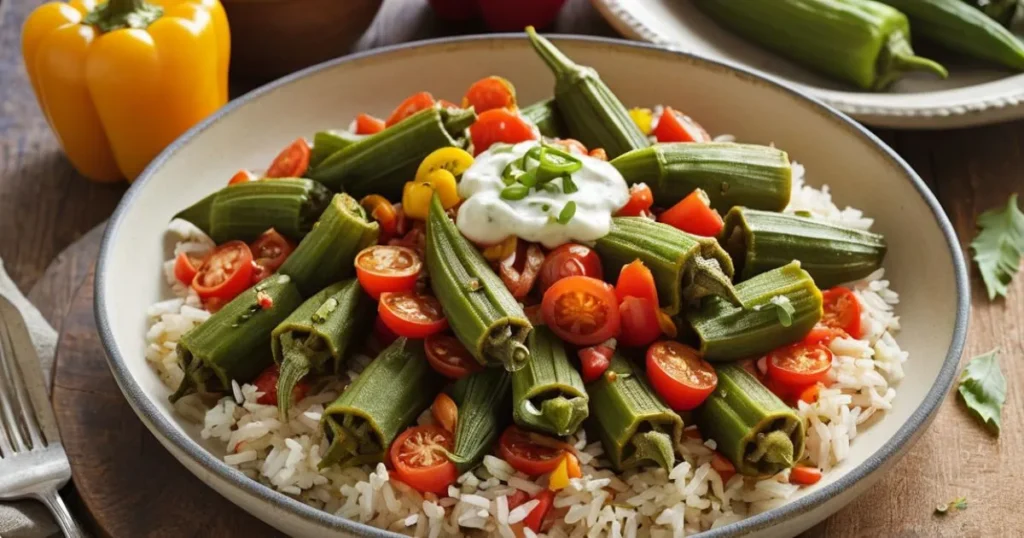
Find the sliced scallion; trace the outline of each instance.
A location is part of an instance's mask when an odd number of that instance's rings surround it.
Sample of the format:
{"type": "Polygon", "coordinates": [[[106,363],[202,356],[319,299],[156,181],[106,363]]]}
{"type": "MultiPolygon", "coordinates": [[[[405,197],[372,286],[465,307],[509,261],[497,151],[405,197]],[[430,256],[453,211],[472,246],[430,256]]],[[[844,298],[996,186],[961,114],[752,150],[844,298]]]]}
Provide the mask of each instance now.
{"type": "Polygon", "coordinates": [[[573,218],[576,212],[577,207],[575,201],[569,201],[563,208],[559,215],[557,219],[560,224],[565,225],[573,218]]]}

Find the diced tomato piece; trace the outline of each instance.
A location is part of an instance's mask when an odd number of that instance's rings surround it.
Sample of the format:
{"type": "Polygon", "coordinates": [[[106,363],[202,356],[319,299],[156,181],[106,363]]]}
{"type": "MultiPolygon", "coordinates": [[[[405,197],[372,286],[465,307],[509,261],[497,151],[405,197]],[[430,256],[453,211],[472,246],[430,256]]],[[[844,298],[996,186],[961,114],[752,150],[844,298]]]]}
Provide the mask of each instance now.
{"type": "Polygon", "coordinates": [[[514,87],[508,80],[498,76],[489,76],[475,82],[469,88],[463,100],[464,107],[472,106],[478,114],[494,109],[507,109],[514,110],[516,106],[516,96],[514,87]]]}
{"type": "Polygon", "coordinates": [[[724,221],[718,212],[710,207],[710,201],[706,193],[702,189],[697,189],[675,205],[659,215],[658,221],[672,226],[685,232],[697,235],[709,237],[717,236],[724,227],[724,221]]]}
{"type": "Polygon", "coordinates": [[[304,138],[299,138],[294,141],[281,152],[274,160],[268,168],[265,174],[266,178],[297,178],[302,177],[308,170],[311,152],[311,148],[304,138]]]}
{"type": "Polygon", "coordinates": [[[812,485],[818,482],[822,477],[822,473],[819,468],[797,465],[790,470],[789,480],[791,484],[808,485],[812,485]]]}
{"type": "Polygon", "coordinates": [[[640,216],[644,213],[650,211],[654,201],[651,189],[645,183],[638,183],[630,186],[629,192],[630,197],[625,206],[619,209],[616,215],[624,217],[636,216],[640,216]]]}
{"type": "Polygon", "coordinates": [[[364,135],[376,134],[386,128],[385,121],[375,117],[364,113],[357,114],[355,121],[355,134],[364,135]]]}
{"type": "Polygon", "coordinates": [[[581,363],[581,376],[584,382],[588,383],[599,379],[609,367],[611,358],[614,353],[614,349],[606,345],[600,345],[583,348],[578,351],[578,356],[581,363]]]}
{"type": "Polygon", "coordinates": [[[669,107],[665,107],[653,132],[659,143],[673,142],[708,142],[712,139],[705,129],[689,117],[669,107]]]}
{"type": "Polygon", "coordinates": [[[435,101],[432,95],[428,92],[418,92],[405,100],[394,109],[385,122],[386,128],[394,125],[418,112],[434,106],[435,101]]]}
{"type": "Polygon", "coordinates": [[[533,499],[539,501],[538,505],[529,513],[523,521],[524,525],[535,532],[540,532],[542,523],[546,515],[551,508],[555,494],[555,492],[545,489],[536,495],[533,499]]]}
{"type": "MultiPolygon", "coordinates": [[[[274,364],[263,371],[252,383],[257,389],[257,391],[263,393],[257,400],[259,404],[276,406],[278,403],[278,395],[277,391],[278,381],[280,374],[279,366],[274,364]]],[[[292,397],[294,402],[299,402],[305,397],[309,389],[308,383],[304,380],[300,380],[295,386],[292,392],[292,397]]]]}
{"type": "Polygon", "coordinates": [[[861,316],[862,309],[859,301],[854,293],[850,289],[840,286],[826,290],[822,293],[824,314],[820,323],[828,327],[843,330],[852,337],[858,339],[862,337],[861,316]]]}
{"type": "Polygon", "coordinates": [[[231,177],[228,183],[229,186],[238,184],[251,182],[256,180],[257,178],[253,173],[248,170],[242,169],[237,172],[236,174],[231,177]]]}
{"type": "Polygon", "coordinates": [[[724,486],[736,473],[735,465],[728,459],[718,452],[717,451],[712,455],[711,466],[719,474],[724,486]]]}

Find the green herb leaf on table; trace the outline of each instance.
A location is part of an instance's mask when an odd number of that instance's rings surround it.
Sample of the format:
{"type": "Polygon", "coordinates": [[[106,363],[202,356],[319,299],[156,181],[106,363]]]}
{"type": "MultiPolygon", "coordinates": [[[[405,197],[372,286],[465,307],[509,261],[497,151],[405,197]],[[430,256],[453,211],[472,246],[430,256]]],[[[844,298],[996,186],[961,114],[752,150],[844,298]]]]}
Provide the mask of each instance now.
{"type": "Polygon", "coordinates": [[[938,515],[945,515],[951,511],[961,511],[966,510],[968,505],[966,497],[961,496],[950,502],[938,504],[935,509],[935,513],[938,515]]]}
{"type": "Polygon", "coordinates": [[[996,349],[973,358],[966,365],[961,374],[958,391],[964,402],[973,415],[998,436],[1001,426],[1001,410],[1005,402],[1007,386],[1005,378],[999,367],[996,349]]]}
{"type": "Polygon", "coordinates": [[[1017,203],[1017,194],[1012,194],[1005,208],[989,210],[978,216],[977,225],[980,231],[970,245],[974,253],[974,258],[983,279],[990,300],[994,300],[997,296],[1006,296],[1010,282],[1019,270],[1022,255],[1024,255],[1024,214],[1020,210],[1017,203]]]}

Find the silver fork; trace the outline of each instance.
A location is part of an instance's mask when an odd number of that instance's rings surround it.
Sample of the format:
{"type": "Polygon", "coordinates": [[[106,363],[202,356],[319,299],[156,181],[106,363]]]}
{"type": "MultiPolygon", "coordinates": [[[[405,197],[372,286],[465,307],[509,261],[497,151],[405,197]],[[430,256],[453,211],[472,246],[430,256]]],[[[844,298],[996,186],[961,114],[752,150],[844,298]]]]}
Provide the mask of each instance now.
{"type": "Polygon", "coordinates": [[[71,477],[70,465],[60,440],[52,409],[48,401],[39,360],[20,312],[4,297],[0,295],[0,500],[34,498],[47,506],[65,535],[70,538],[78,538],[86,536],[57,492],[71,477]]]}

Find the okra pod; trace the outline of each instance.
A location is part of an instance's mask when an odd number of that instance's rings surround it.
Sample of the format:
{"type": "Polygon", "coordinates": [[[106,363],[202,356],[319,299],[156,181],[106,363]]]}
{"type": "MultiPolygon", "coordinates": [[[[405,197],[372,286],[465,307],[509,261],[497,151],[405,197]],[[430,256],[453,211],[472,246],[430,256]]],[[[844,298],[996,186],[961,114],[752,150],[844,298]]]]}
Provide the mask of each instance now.
{"type": "Polygon", "coordinates": [[[443,308],[452,331],[479,363],[486,365],[501,365],[508,371],[519,370],[530,360],[530,352],[525,343],[533,327],[528,320],[521,306],[493,271],[488,263],[471,243],[463,237],[442,206],[439,197],[435,194],[431,202],[427,223],[425,256],[433,291],[443,308]]]}
{"type": "Polygon", "coordinates": [[[736,306],[716,297],[704,301],[700,308],[687,314],[687,320],[699,339],[701,355],[708,361],[725,361],[758,356],[781,346],[802,339],[822,317],[822,294],[809,274],[802,269],[799,262],[792,263],[764,273],[736,285],[735,291],[743,306],[736,306]]]}
{"type": "Polygon", "coordinates": [[[301,304],[302,298],[293,281],[285,275],[275,275],[264,280],[234,298],[203,323],[184,334],[179,340],[176,348],[179,365],[184,373],[183,379],[170,399],[172,403],[192,392],[204,394],[230,390],[232,380],[242,383],[249,382],[273,362],[270,346],[272,330],[301,304]]]}
{"type": "Polygon", "coordinates": [[[916,33],[934,43],[969,56],[998,64],[1016,71],[1024,71],[1024,43],[1012,32],[980,10],[959,0],[880,0],[902,12],[909,18],[916,33]]]}
{"type": "Polygon", "coordinates": [[[597,240],[595,247],[602,261],[604,274],[614,279],[623,267],[639,258],[653,274],[658,292],[661,308],[671,316],[682,311],[684,301],[695,303],[706,296],[717,295],[736,305],[741,304],[731,281],[734,271],[731,259],[714,238],[701,237],[688,234],[668,225],[655,222],[643,217],[615,217],[608,234],[597,240]]]}
{"type": "Polygon", "coordinates": [[[443,379],[427,362],[422,341],[399,338],[382,352],[366,368],[322,414],[321,428],[329,443],[320,465],[321,469],[336,464],[345,467],[382,462],[391,443],[402,429],[414,421],[421,412],[428,407],[442,387],[443,379]]]}
{"type": "Polygon", "coordinates": [[[948,74],[943,66],[931,60],[916,55],[911,47],[910,26],[906,16],[898,10],[871,0],[698,0],[695,4],[719,23],[746,38],[823,73],[851,83],[865,90],[883,90],[908,72],[923,71],[945,78],[948,74]]]}
{"type": "Polygon", "coordinates": [[[368,135],[355,134],[350,131],[344,131],[328,130],[315,133],[311,151],[309,167],[314,169],[328,157],[339,150],[361,140],[365,139],[368,135]]]}
{"type": "Polygon", "coordinates": [[[740,474],[748,476],[769,476],[789,468],[803,457],[805,438],[805,424],[801,417],[741,366],[734,364],[716,365],[718,380],[717,388],[694,413],[695,420],[702,435],[715,441],[717,445],[716,450],[730,460],[740,474]]]}
{"type": "Polygon", "coordinates": [[[984,12],[988,17],[1000,23],[1005,27],[1010,27],[1011,24],[1020,4],[1020,0],[960,0],[984,12]]]}
{"type": "Polygon", "coordinates": [[[787,153],[773,147],[750,144],[713,143],[682,143],[660,144],[626,153],[611,161],[629,184],[644,183],[651,188],[656,205],[668,208],[699,188],[708,194],[711,207],[724,213],[735,205],[780,212],[789,203],[792,181],[792,169],[787,153]]]}
{"type": "MultiPolygon", "coordinates": [[[[319,374],[336,374],[341,372],[342,363],[351,347],[358,344],[368,331],[374,318],[375,304],[354,278],[328,286],[308,299],[275,328],[272,334],[272,349],[275,362],[281,366],[277,385],[278,395],[290,395],[297,383],[311,372],[319,374]]],[[[278,397],[278,405],[281,415],[287,417],[292,398],[278,397]]]]}
{"type": "Polygon", "coordinates": [[[554,94],[558,110],[563,118],[571,136],[592,149],[603,148],[610,159],[632,150],[650,146],[650,141],[638,128],[621,102],[600,78],[596,71],[591,68],[577,65],[545,38],[538,35],[532,27],[527,27],[526,31],[535,50],[551,70],[556,80],[554,94]]]}
{"type": "Polygon", "coordinates": [[[535,327],[528,341],[532,359],[522,368],[512,374],[513,418],[518,425],[529,430],[539,431],[559,436],[566,436],[576,431],[589,414],[588,406],[589,398],[580,375],[567,356],[563,342],[546,327],[535,327]]]}
{"type": "Polygon", "coordinates": [[[802,269],[808,272],[819,288],[827,288],[864,277],[880,267],[886,251],[886,244],[883,236],[821,220],[793,215],[735,207],[726,215],[721,242],[731,256],[738,273],[743,280],[798,260],[802,269]]]}
{"type": "Polygon", "coordinates": [[[493,447],[495,441],[507,422],[508,399],[510,382],[509,372],[496,368],[487,368],[471,374],[455,382],[450,389],[451,396],[457,407],[458,411],[454,445],[449,457],[456,465],[460,473],[465,472],[476,466],[493,447]]]}
{"type": "Polygon", "coordinates": [[[209,235],[215,242],[222,243],[231,240],[253,241],[271,227],[286,237],[298,240],[306,235],[329,202],[331,194],[324,186],[312,180],[296,178],[264,179],[225,187],[175,215],[192,223],[209,235]]]}
{"type": "Polygon", "coordinates": [[[558,110],[554,98],[541,101],[521,109],[521,115],[536,125],[542,136],[550,138],[564,138],[568,136],[564,122],[558,110]]]}
{"type": "Polygon", "coordinates": [[[349,277],[354,273],[354,260],[359,251],[377,242],[379,231],[379,224],[368,221],[364,210],[355,199],[344,193],[335,195],[311,231],[300,243],[278,271],[292,277],[304,296],[308,297],[329,285],[349,277]]]}
{"type": "Polygon", "coordinates": [[[605,454],[614,468],[619,471],[653,463],[667,470],[672,469],[675,459],[675,448],[681,439],[683,424],[681,417],[663,403],[650,386],[641,369],[633,367],[632,362],[616,352],[603,376],[587,385],[590,401],[591,416],[589,423],[598,434],[604,448],[605,454]]]}
{"type": "Polygon", "coordinates": [[[343,190],[357,198],[372,194],[380,194],[393,201],[400,200],[404,184],[413,178],[421,161],[434,150],[444,147],[464,145],[459,139],[476,118],[472,109],[443,109],[438,106],[419,112],[392,126],[364,139],[346,146],[330,155],[309,172],[308,176],[335,190],[343,190]]]}

